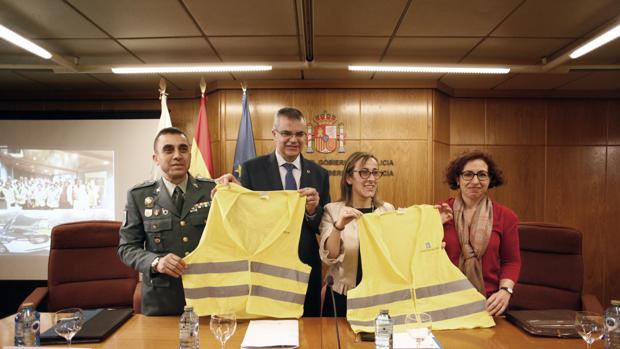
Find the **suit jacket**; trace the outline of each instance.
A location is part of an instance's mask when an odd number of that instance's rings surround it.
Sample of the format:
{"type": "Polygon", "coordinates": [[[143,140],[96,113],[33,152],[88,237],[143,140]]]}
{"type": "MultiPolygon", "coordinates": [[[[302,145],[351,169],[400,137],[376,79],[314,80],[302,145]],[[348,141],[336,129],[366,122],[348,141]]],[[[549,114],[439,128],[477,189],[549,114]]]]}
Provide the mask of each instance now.
{"type": "Polygon", "coordinates": [[[181,213],[176,209],[162,179],[157,181],[151,180],[136,186],[129,190],[125,212],[125,220],[120,230],[120,238],[118,254],[122,262],[142,273],[142,286],[141,311],[146,315],[173,315],[182,313],[185,301],[181,279],[151,271],[151,263],[158,256],[163,256],[170,253],[183,257],[196,248],[203,232],[208,214],[211,200],[210,193],[215,184],[213,181],[200,178],[196,179],[190,175],[184,197],[184,203],[181,213]]]}
{"type": "MultiPolygon", "coordinates": [[[[300,260],[312,267],[304,308],[304,316],[320,316],[321,264],[316,236],[323,212],[323,206],[330,202],[329,185],[329,173],[319,165],[300,156],[301,168],[300,188],[311,187],[316,189],[320,197],[320,201],[315,215],[305,217],[302,227],[298,252],[300,260]]],[[[255,191],[283,190],[282,182],[275,153],[271,153],[249,160],[242,164],[242,168],[240,180],[242,186],[255,191]]]]}

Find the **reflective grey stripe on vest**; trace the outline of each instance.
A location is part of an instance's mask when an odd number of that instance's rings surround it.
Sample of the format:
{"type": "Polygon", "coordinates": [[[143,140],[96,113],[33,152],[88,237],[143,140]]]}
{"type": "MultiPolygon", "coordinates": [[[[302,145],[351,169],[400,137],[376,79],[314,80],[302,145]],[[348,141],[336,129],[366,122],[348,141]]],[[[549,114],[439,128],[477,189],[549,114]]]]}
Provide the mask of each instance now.
{"type": "Polygon", "coordinates": [[[431,297],[451,293],[468,289],[473,288],[472,284],[470,283],[468,279],[464,279],[451,282],[418,288],[415,289],[416,299],[431,297]]]}
{"type": "Polygon", "coordinates": [[[185,298],[190,299],[201,299],[211,297],[226,297],[243,296],[247,296],[249,292],[249,285],[236,285],[234,286],[206,287],[192,288],[184,288],[185,298]]]}
{"type": "Polygon", "coordinates": [[[454,318],[472,314],[484,311],[486,311],[486,300],[478,301],[449,308],[441,309],[427,312],[431,317],[433,321],[440,321],[454,318]]]}
{"type": "Polygon", "coordinates": [[[259,262],[251,262],[250,270],[253,272],[269,275],[282,278],[290,279],[299,282],[308,283],[309,278],[310,274],[292,269],[282,267],[263,263],[259,262]]]}
{"type": "Polygon", "coordinates": [[[248,270],[248,260],[239,260],[241,261],[221,262],[195,263],[189,265],[184,274],[197,274],[220,273],[227,273],[244,271],[248,270]]]}
{"type": "Polygon", "coordinates": [[[410,289],[406,289],[393,292],[377,295],[365,297],[355,298],[347,298],[347,309],[355,309],[371,307],[376,305],[383,304],[387,304],[399,301],[407,300],[411,300],[411,293],[410,289]]]}
{"type": "Polygon", "coordinates": [[[305,298],[305,294],[299,294],[287,291],[278,290],[262,286],[252,285],[251,295],[263,297],[285,302],[288,302],[303,305],[305,298]]]}
{"type": "MultiPolygon", "coordinates": [[[[426,311],[431,317],[433,321],[440,321],[469,315],[481,312],[486,311],[486,300],[482,300],[471,303],[433,311],[426,311]]],[[[349,324],[364,327],[374,327],[374,320],[367,321],[349,320],[349,324]]],[[[404,322],[406,315],[398,315],[393,317],[395,325],[399,325],[404,324],[404,322]]]]}

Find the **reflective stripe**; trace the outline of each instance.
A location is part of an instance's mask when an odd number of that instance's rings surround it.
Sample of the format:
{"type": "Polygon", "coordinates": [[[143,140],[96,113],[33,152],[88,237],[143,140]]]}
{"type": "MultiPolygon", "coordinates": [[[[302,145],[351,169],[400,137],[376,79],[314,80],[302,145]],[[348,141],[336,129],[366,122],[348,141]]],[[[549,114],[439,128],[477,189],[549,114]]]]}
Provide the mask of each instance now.
{"type": "Polygon", "coordinates": [[[416,299],[431,297],[451,293],[468,289],[473,288],[472,284],[466,279],[465,279],[455,281],[446,283],[423,287],[415,289],[416,299]]]}
{"type": "Polygon", "coordinates": [[[285,302],[288,302],[298,304],[304,304],[305,294],[299,294],[287,291],[278,290],[262,286],[256,285],[252,286],[251,295],[263,297],[285,302]]]}
{"type": "MultiPolygon", "coordinates": [[[[353,320],[349,320],[350,325],[352,325],[364,327],[374,327],[375,325],[375,320],[365,321],[353,320]]],[[[401,325],[405,323],[406,315],[397,315],[399,316],[395,316],[391,317],[394,322],[395,325],[401,325]]]]}
{"type": "Polygon", "coordinates": [[[210,297],[226,297],[243,296],[247,296],[249,292],[249,285],[236,285],[234,286],[206,287],[194,288],[184,288],[185,298],[190,299],[200,299],[210,297]]]}
{"type": "Polygon", "coordinates": [[[244,271],[248,270],[248,260],[239,260],[241,261],[221,262],[195,263],[189,265],[184,274],[197,274],[220,273],[226,273],[244,271]]]}
{"type": "MultiPolygon", "coordinates": [[[[485,308],[486,300],[466,304],[434,311],[426,311],[431,317],[433,321],[441,321],[477,313],[482,311],[486,311],[486,306],[485,308]]],[[[352,325],[363,327],[375,327],[374,320],[365,321],[349,320],[348,322],[352,325]]],[[[406,315],[398,315],[392,317],[395,325],[401,325],[405,323],[406,315]]]]}
{"type": "Polygon", "coordinates": [[[383,304],[387,304],[399,301],[407,300],[411,300],[411,293],[410,289],[406,289],[393,292],[377,295],[365,297],[355,298],[347,298],[347,309],[355,309],[371,307],[376,305],[383,304]]]}
{"type": "Polygon", "coordinates": [[[431,317],[433,321],[440,321],[455,318],[472,314],[485,311],[486,313],[486,300],[479,301],[443,309],[432,311],[426,311],[431,317]]]}
{"type": "Polygon", "coordinates": [[[251,262],[250,270],[253,272],[289,279],[300,282],[308,283],[309,278],[310,274],[292,269],[282,267],[263,263],[259,262],[251,262]]]}

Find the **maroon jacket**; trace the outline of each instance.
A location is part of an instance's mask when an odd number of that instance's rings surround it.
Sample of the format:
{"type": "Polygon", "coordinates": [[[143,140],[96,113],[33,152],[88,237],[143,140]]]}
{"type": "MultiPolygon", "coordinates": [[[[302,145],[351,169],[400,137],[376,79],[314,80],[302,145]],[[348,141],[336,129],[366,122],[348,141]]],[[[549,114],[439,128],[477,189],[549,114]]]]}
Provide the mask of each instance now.
{"type": "MultiPolygon", "coordinates": [[[[517,283],[520,274],[521,262],[518,229],[518,218],[514,212],[510,209],[493,201],[493,224],[491,237],[486,251],[482,259],[483,277],[485,284],[486,295],[489,296],[499,289],[499,280],[507,278],[517,283]]],[[[444,224],[444,241],[447,243],[445,249],[452,263],[458,266],[461,249],[457,232],[454,223],[454,219],[444,224]]],[[[454,203],[454,198],[451,198],[446,201],[452,208],[454,203]]]]}

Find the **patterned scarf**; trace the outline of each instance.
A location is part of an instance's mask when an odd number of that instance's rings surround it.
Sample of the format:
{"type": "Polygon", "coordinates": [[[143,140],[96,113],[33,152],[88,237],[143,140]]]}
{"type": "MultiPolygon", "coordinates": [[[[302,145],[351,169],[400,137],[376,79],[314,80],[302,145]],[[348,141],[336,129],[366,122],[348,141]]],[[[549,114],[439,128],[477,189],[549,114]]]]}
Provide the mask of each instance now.
{"type": "Polygon", "coordinates": [[[455,226],[457,230],[462,251],[459,260],[459,268],[479,292],[486,296],[482,270],[482,257],[485,253],[490,239],[493,223],[493,209],[491,200],[486,196],[480,201],[476,207],[470,222],[465,219],[465,205],[461,195],[458,195],[453,205],[455,226]]]}

